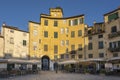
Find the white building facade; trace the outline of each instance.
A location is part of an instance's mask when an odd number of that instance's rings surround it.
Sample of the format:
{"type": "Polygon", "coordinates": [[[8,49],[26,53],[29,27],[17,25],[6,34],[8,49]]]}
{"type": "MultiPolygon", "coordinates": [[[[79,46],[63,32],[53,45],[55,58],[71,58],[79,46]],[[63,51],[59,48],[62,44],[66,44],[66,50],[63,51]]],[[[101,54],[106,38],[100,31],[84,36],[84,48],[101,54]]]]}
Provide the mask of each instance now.
{"type": "Polygon", "coordinates": [[[23,58],[27,59],[29,54],[29,33],[25,31],[18,29],[19,28],[4,25],[2,26],[1,35],[4,36],[4,48],[3,53],[5,58],[23,58]]]}

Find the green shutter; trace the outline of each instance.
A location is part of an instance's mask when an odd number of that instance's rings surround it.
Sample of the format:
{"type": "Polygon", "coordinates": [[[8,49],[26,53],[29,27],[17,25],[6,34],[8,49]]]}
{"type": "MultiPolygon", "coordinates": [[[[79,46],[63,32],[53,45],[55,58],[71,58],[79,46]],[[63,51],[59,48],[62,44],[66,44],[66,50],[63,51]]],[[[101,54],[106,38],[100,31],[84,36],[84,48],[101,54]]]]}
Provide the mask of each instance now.
{"type": "Polygon", "coordinates": [[[23,40],[23,46],[26,46],[26,40],[23,40]]]}
{"type": "Polygon", "coordinates": [[[75,19],[74,21],[74,25],[78,25],[78,19],[75,19]]]}
{"type": "Polygon", "coordinates": [[[112,14],[108,16],[108,21],[110,21],[114,19],[117,19],[118,17],[118,12],[113,14],[112,14]]]}
{"type": "Polygon", "coordinates": [[[58,32],[54,32],[54,38],[58,38],[58,32]]]}
{"type": "Polygon", "coordinates": [[[69,20],[69,26],[71,26],[71,20],[69,20]]]}
{"type": "Polygon", "coordinates": [[[58,26],[58,22],[56,21],[54,21],[54,26],[57,27],[58,26]]]}
{"type": "Polygon", "coordinates": [[[82,30],[78,30],[78,37],[82,36],[82,30]]]}
{"type": "Polygon", "coordinates": [[[44,31],[44,37],[48,37],[48,31],[44,31]]]}

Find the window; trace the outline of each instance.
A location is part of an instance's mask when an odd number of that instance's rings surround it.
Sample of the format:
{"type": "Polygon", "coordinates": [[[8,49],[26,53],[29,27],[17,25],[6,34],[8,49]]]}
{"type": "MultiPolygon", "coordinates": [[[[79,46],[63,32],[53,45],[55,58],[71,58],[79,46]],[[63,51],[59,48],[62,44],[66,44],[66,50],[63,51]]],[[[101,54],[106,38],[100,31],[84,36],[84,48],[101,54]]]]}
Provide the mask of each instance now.
{"type": "Polygon", "coordinates": [[[58,38],[58,32],[54,32],[54,38],[58,38]]]}
{"type": "Polygon", "coordinates": [[[93,54],[88,54],[88,58],[93,58],[93,54]]]}
{"type": "Polygon", "coordinates": [[[113,56],[114,57],[118,57],[118,53],[114,53],[113,56]]]}
{"type": "Polygon", "coordinates": [[[35,36],[38,34],[37,30],[33,30],[34,37],[35,36]]]}
{"type": "Polygon", "coordinates": [[[91,40],[92,40],[92,36],[89,36],[88,39],[91,40]]]}
{"type": "Polygon", "coordinates": [[[104,53],[99,53],[99,58],[103,58],[104,57],[104,53]]]}
{"type": "Polygon", "coordinates": [[[54,53],[57,54],[58,52],[58,46],[56,45],[54,45],[54,53]]]}
{"type": "Polygon", "coordinates": [[[67,60],[69,58],[69,54],[66,54],[65,57],[67,60]]]}
{"type": "Polygon", "coordinates": [[[48,45],[44,45],[44,51],[48,51],[48,45]]]}
{"type": "Polygon", "coordinates": [[[102,31],[102,27],[98,26],[97,28],[97,32],[100,33],[102,31]]]}
{"type": "Polygon", "coordinates": [[[118,41],[118,46],[120,49],[120,41],[118,41]]]}
{"type": "Polygon", "coordinates": [[[75,45],[71,45],[71,50],[75,50],[75,45]]]}
{"type": "Polygon", "coordinates": [[[78,37],[82,36],[82,30],[78,30],[78,37]]]}
{"type": "Polygon", "coordinates": [[[114,48],[112,46],[112,42],[110,42],[109,45],[110,48],[114,48]]]}
{"type": "Polygon", "coordinates": [[[111,33],[117,32],[117,27],[115,26],[114,25],[111,29],[111,33]]]}
{"type": "Polygon", "coordinates": [[[69,26],[71,26],[71,20],[69,20],[69,26]]]}
{"type": "Polygon", "coordinates": [[[103,49],[104,47],[103,41],[99,41],[99,46],[98,44],[99,48],[99,49],[103,49]]]}
{"type": "Polygon", "coordinates": [[[61,59],[64,59],[64,54],[61,54],[61,59]]]}
{"type": "Polygon", "coordinates": [[[93,46],[92,48],[92,43],[89,43],[88,46],[88,50],[92,50],[93,46]]]}
{"type": "Polygon", "coordinates": [[[47,39],[48,35],[48,31],[44,31],[44,37],[46,37],[47,39]]]}
{"type": "Polygon", "coordinates": [[[58,25],[58,21],[54,21],[54,27],[57,27],[58,25]]]}
{"type": "Polygon", "coordinates": [[[78,58],[82,58],[83,57],[81,53],[78,57],[78,58]]]}
{"type": "Polygon", "coordinates": [[[64,40],[61,40],[61,46],[64,46],[65,42],[64,44],[64,40]]]}
{"type": "Polygon", "coordinates": [[[12,37],[10,37],[10,44],[14,44],[14,38],[12,37]]]}
{"type": "Polygon", "coordinates": [[[26,46],[26,40],[23,40],[23,46],[26,46]]]}
{"type": "Polygon", "coordinates": [[[72,31],[71,33],[71,37],[74,38],[75,36],[75,31],[72,31]]]}
{"type": "Polygon", "coordinates": [[[98,38],[103,38],[103,35],[98,35],[98,38]]]}
{"type": "Polygon", "coordinates": [[[81,51],[82,49],[82,44],[78,44],[78,50],[81,51]]]}
{"type": "Polygon", "coordinates": [[[48,20],[44,20],[44,25],[47,26],[48,26],[48,20]]]}
{"type": "Polygon", "coordinates": [[[79,24],[83,24],[84,20],[85,19],[81,18],[79,20],[79,24]]]}
{"type": "Polygon", "coordinates": [[[75,19],[74,21],[74,25],[78,25],[78,19],[75,19]]]}
{"type": "Polygon", "coordinates": [[[67,28],[65,28],[66,35],[67,34],[69,33],[69,29],[67,28]]]}
{"type": "Polygon", "coordinates": [[[117,48],[117,42],[113,42],[113,44],[112,42],[113,48],[117,48]]]}
{"type": "Polygon", "coordinates": [[[66,40],[66,46],[69,46],[69,40],[66,40]]]}
{"type": "Polygon", "coordinates": [[[61,34],[64,34],[65,30],[64,32],[64,28],[61,28],[61,34]]]}
{"type": "Polygon", "coordinates": [[[120,41],[115,41],[117,42],[110,42],[109,44],[109,48],[120,48],[120,41]]]}

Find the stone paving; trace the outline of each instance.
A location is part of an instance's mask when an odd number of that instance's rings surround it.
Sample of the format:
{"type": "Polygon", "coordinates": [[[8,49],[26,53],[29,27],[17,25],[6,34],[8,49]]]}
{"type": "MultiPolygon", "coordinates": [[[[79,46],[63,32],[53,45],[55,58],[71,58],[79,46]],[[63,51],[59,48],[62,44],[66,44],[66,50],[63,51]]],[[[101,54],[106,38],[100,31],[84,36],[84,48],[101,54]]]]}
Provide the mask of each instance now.
{"type": "Polygon", "coordinates": [[[85,74],[71,73],[63,73],[59,72],[56,74],[55,72],[49,71],[42,71],[38,74],[29,75],[21,76],[12,77],[5,79],[0,79],[1,80],[120,80],[120,77],[115,76],[111,76],[99,75],[95,75],[85,74]]]}

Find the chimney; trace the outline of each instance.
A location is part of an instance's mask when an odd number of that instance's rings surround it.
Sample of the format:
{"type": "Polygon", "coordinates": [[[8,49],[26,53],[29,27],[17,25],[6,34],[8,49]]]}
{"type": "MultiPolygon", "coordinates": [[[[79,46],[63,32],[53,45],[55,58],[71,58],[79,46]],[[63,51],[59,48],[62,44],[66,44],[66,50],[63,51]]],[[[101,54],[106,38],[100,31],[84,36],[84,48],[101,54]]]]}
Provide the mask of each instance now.
{"type": "Polygon", "coordinates": [[[6,24],[7,23],[3,22],[2,26],[6,26],[6,24]]]}

